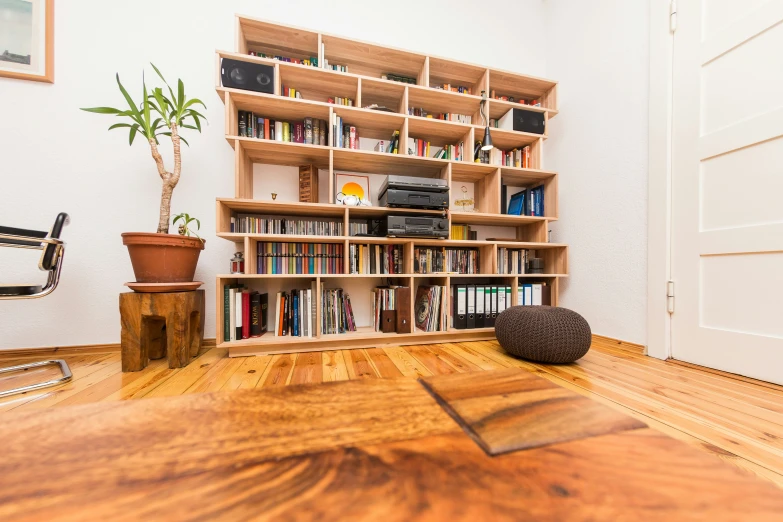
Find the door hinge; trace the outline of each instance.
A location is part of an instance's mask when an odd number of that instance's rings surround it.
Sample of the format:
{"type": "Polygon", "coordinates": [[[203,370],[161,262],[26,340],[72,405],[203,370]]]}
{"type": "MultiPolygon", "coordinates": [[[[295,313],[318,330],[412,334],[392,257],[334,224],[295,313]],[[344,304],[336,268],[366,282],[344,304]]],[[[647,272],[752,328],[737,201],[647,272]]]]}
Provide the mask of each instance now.
{"type": "Polygon", "coordinates": [[[670,32],[675,34],[677,27],[677,4],[676,0],[671,0],[670,5],[670,32]]]}
{"type": "Polygon", "coordinates": [[[675,296],[674,289],[674,281],[667,281],[667,309],[668,313],[673,314],[674,312],[674,300],[675,296]]]}

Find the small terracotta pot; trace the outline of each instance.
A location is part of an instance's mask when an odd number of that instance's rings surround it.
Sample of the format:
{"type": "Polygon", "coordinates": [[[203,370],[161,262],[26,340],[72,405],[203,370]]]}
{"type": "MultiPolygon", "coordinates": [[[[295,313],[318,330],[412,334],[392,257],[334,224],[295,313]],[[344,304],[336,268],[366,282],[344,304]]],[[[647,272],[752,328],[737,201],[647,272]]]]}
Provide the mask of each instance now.
{"type": "Polygon", "coordinates": [[[122,233],[123,244],[127,246],[136,279],[140,283],[164,283],[189,282],[193,280],[200,252],[204,249],[204,242],[197,238],[171,234],[145,233],[132,233],[122,233]]]}

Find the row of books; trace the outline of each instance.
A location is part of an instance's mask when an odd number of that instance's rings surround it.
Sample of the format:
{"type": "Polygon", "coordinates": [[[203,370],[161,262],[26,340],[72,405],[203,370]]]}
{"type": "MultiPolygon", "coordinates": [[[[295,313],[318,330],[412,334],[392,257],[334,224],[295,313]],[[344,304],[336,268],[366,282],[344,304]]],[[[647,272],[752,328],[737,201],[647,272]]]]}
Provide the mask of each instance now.
{"type": "Polygon", "coordinates": [[[394,154],[398,154],[399,150],[400,140],[400,135],[399,131],[394,131],[391,139],[387,142],[383,140],[379,140],[376,145],[374,149],[377,152],[384,152],[394,154]]]}
{"type": "Polygon", "coordinates": [[[340,288],[323,290],[323,283],[321,283],[321,300],[322,304],[321,327],[321,332],[325,334],[341,334],[356,331],[357,327],[355,321],[351,303],[350,296],[340,288]]]}
{"type": "Polygon", "coordinates": [[[284,97],[303,99],[303,97],[300,91],[298,91],[294,88],[283,85],[281,88],[281,95],[284,97]]]}
{"type": "Polygon", "coordinates": [[[324,59],[324,68],[327,69],[340,72],[348,72],[348,66],[344,65],[330,64],[329,65],[328,60],[324,59]]]}
{"type": "Polygon", "coordinates": [[[404,83],[416,85],[417,83],[417,79],[413,77],[404,76],[396,74],[389,73],[381,74],[381,79],[394,81],[404,83]]]}
{"type": "Polygon", "coordinates": [[[288,142],[322,145],[327,145],[328,138],[326,121],[309,117],[300,122],[288,122],[270,119],[247,111],[238,111],[238,136],[288,142]]]}
{"type": "Polygon", "coordinates": [[[359,136],[357,128],[349,124],[344,123],[342,118],[336,114],[332,114],[332,141],[331,145],[335,147],[353,149],[359,149],[359,136]]]}
{"type": "Polygon", "coordinates": [[[463,157],[464,141],[457,145],[448,145],[441,148],[437,147],[432,147],[430,142],[426,140],[413,138],[408,138],[407,149],[408,155],[412,155],[422,157],[431,157],[437,159],[445,159],[462,161],[463,157]]]}
{"type": "Polygon", "coordinates": [[[408,107],[408,114],[410,115],[434,119],[470,124],[472,123],[472,117],[468,115],[452,113],[430,113],[421,108],[408,107]]]}
{"type": "Polygon", "coordinates": [[[527,105],[541,107],[540,100],[536,99],[524,100],[526,99],[516,99],[512,96],[498,95],[493,88],[490,93],[490,98],[505,101],[517,103],[524,105],[527,105]]]}
{"type": "Polygon", "coordinates": [[[352,244],[349,247],[349,265],[351,274],[400,274],[404,272],[403,265],[403,245],[397,245],[352,244]]]}
{"type": "Polygon", "coordinates": [[[360,222],[355,222],[351,221],[349,224],[349,234],[352,236],[363,234],[368,234],[368,224],[366,221],[360,222]]]}
{"type": "Polygon", "coordinates": [[[464,274],[476,274],[480,273],[480,262],[478,249],[468,248],[438,247],[414,247],[414,272],[422,274],[431,273],[442,273],[446,272],[464,274]]]}
{"type": "Polygon", "coordinates": [[[532,168],[531,155],[531,150],[530,145],[522,148],[515,148],[509,151],[504,151],[496,148],[491,151],[489,159],[490,164],[510,167],[525,168],[532,168]]]}
{"type": "Polygon", "coordinates": [[[294,289],[289,292],[278,292],[275,301],[274,336],[317,337],[317,292],[316,282],[312,281],[310,288],[302,289],[294,289]]]}
{"type": "Polygon", "coordinates": [[[281,61],[309,66],[318,67],[318,57],[311,57],[304,59],[300,59],[285,57],[278,55],[271,55],[261,52],[249,51],[249,55],[281,61]]]}
{"type": "Polygon", "coordinates": [[[257,247],[257,274],[344,274],[343,265],[343,244],[286,243],[258,242],[257,247]]]}
{"type": "Polygon", "coordinates": [[[470,225],[461,225],[451,224],[451,232],[450,239],[455,240],[477,240],[477,231],[474,231],[470,225]]]}
{"type": "Polygon", "coordinates": [[[443,84],[430,85],[431,88],[443,90],[465,94],[472,94],[472,87],[457,86],[453,86],[447,83],[443,84]]]}
{"type": "Polygon", "coordinates": [[[501,190],[501,213],[511,215],[519,215],[543,217],[545,215],[544,200],[544,193],[545,189],[543,185],[534,188],[526,189],[511,196],[506,209],[507,189],[507,185],[502,185],[501,190]]]}
{"type": "Polygon", "coordinates": [[[223,316],[224,325],[223,334],[223,341],[228,342],[262,336],[267,330],[267,324],[268,294],[250,290],[239,284],[223,286],[224,303],[223,316]]]}
{"type": "Polygon", "coordinates": [[[330,97],[327,99],[327,103],[339,105],[350,106],[354,106],[354,100],[349,98],[341,97],[330,97]]]}
{"type": "Polygon", "coordinates": [[[424,332],[443,331],[447,331],[449,326],[448,320],[450,307],[448,300],[448,290],[446,286],[428,285],[420,285],[417,289],[414,310],[414,321],[416,329],[424,332]]]}
{"type": "Polygon", "coordinates": [[[372,308],[373,326],[375,331],[403,333],[411,333],[409,314],[410,316],[410,297],[411,299],[410,287],[398,286],[385,286],[383,287],[376,287],[372,292],[372,308]],[[395,312],[390,314],[383,312],[395,312]]]}
{"type": "Polygon", "coordinates": [[[333,236],[343,236],[343,221],[331,220],[307,219],[293,219],[288,217],[248,214],[239,213],[230,218],[230,233],[276,234],[333,236]]]}
{"type": "Polygon", "coordinates": [[[523,274],[527,273],[527,264],[529,255],[532,256],[527,249],[512,249],[499,247],[497,253],[497,274],[523,274]]]}

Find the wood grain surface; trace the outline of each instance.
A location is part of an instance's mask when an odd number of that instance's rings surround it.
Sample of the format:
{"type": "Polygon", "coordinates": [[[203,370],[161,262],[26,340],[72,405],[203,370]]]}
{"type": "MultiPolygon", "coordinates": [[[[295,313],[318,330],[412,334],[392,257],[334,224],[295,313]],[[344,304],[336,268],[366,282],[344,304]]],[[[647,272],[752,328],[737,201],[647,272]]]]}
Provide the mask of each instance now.
{"type": "MultiPolygon", "coordinates": [[[[140,401],[119,401],[5,414],[0,430],[4,450],[0,465],[0,519],[5,521],[62,520],[439,520],[532,520],[547,521],[640,520],[776,520],[783,511],[783,491],[657,431],[647,428],[611,430],[561,442],[557,430],[547,430],[554,439],[549,444],[492,457],[483,452],[436,402],[420,381],[403,379],[361,379],[323,384],[200,394],[140,401]]],[[[485,411],[497,410],[498,400],[525,394],[532,405],[539,394],[560,388],[519,369],[428,378],[428,385],[456,404],[472,401],[486,401],[485,411]]],[[[504,429],[519,435],[531,419],[513,414],[504,429]]]]}
{"type": "Polygon", "coordinates": [[[480,372],[449,376],[436,376],[423,378],[422,382],[429,391],[474,440],[490,455],[494,455],[622,431],[647,427],[642,422],[535,375],[517,370],[502,370],[491,372],[480,372]]]}

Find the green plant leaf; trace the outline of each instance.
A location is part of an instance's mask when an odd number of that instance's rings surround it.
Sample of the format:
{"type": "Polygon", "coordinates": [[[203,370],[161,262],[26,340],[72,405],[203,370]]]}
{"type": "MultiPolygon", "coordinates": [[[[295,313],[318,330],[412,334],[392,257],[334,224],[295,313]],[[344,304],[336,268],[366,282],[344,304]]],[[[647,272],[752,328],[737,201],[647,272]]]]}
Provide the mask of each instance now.
{"type": "Polygon", "coordinates": [[[172,224],[176,224],[177,222],[183,218],[184,217],[180,214],[175,216],[172,222],[172,224]]]}
{"type": "MultiPolygon", "coordinates": [[[[126,123],[116,123],[118,124],[111,125],[108,130],[112,130],[116,128],[120,128],[124,127],[131,128],[133,127],[133,125],[126,123]]],[[[133,124],[136,125],[138,124],[133,124]]]]}
{"type": "Polygon", "coordinates": [[[94,113],[103,114],[112,114],[123,115],[121,110],[109,107],[94,107],[92,108],[81,108],[81,110],[94,113]]]}
{"type": "Polygon", "coordinates": [[[146,86],[146,82],[144,72],[143,75],[143,102],[142,100],[143,107],[144,125],[148,139],[154,135],[151,129],[151,122],[150,105],[148,91],[146,86]]]}
{"type": "Polygon", "coordinates": [[[167,84],[167,83],[161,72],[159,70],[151,61],[150,64],[163,82],[167,84]]]}
{"type": "Polygon", "coordinates": [[[129,135],[129,145],[133,146],[132,145],[138,130],[138,124],[134,124],[131,128],[129,135]]]}
{"type": "Polygon", "coordinates": [[[197,218],[193,218],[194,222],[195,221],[197,225],[197,229],[200,230],[200,222],[197,218]]]}
{"type": "Polygon", "coordinates": [[[180,125],[180,128],[185,128],[190,129],[199,130],[196,126],[185,124],[184,123],[180,125]]]}
{"type": "Polygon", "coordinates": [[[185,101],[184,84],[181,79],[178,79],[178,89],[177,108],[180,113],[183,110],[185,101]]]}
{"type": "Polygon", "coordinates": [[[141,124],[141,115],[135,103],[124,87],[121,82],[118,74],[117,73],[116,78],[119,88],[130,108],[130,112],[136,117],[138,118],[141,124]]]}
{"type": "Polygon", "coordinates": [[[200,100],[196,98],[194,98],[189,100],[184,104],[183,109],[186,109],[195,104],[199,104],[204,107],[205,110],[207,108],[205,104],[200,100]]]}

